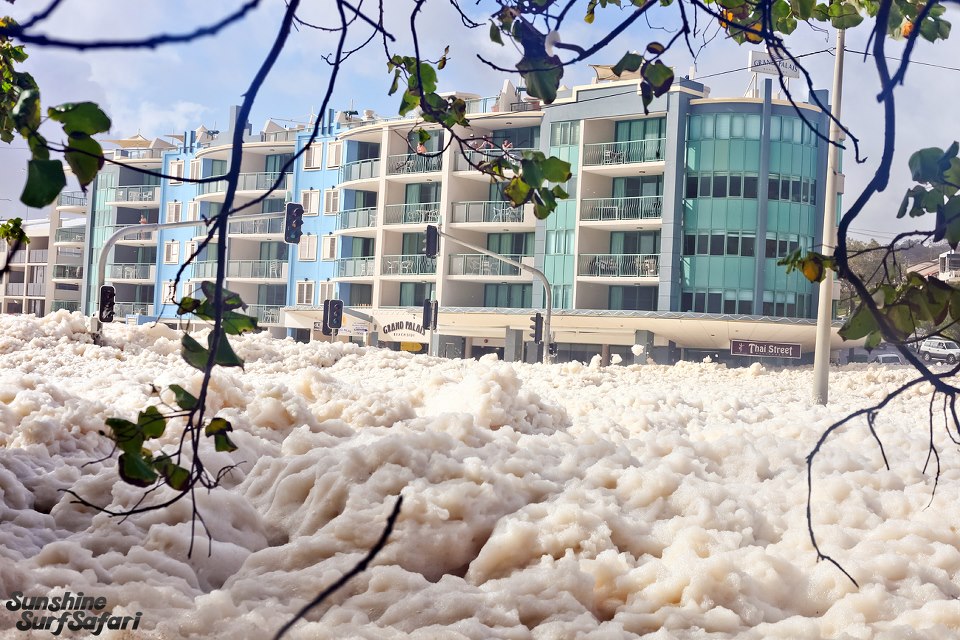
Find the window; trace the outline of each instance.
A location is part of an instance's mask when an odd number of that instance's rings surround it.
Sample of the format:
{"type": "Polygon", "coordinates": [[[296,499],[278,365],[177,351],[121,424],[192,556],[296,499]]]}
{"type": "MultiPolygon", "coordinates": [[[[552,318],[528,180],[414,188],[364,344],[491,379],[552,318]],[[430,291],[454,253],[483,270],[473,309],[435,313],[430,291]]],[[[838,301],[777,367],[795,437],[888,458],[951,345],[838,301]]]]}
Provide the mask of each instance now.
{"type": "Polygon", "coordinates": [[[305,190],[301,192],[301,203],[304,209],[305,215],[317,215],[319,212],[319,202],[320,192],[317,190],[305,190]]]}
{"type": "Polygon", "coordinates": [[[164,264],[179,264],[179,251],[180,245],[179,241],[169,241],[164,244],[164,264]]]}
{"type": "Polygon", "coordinates": [[[190,179],[195,180],[202,178],[202,161],[195,159],[190,161],[189,166],[189,175],[190,179]]]}
{"type": "Polygon", "coordinates": [[[727,236],[727,244],[726,251],[727,255],[739,255],[740,251],[740,242],[741,238],[735,235],[727,236]]]}
{"type": "Polygon", "coordinates": [[[340,191],[337,189],[328,189],[324,191],[324,206],[323,213],[326,215],[336,215],[339,211],[339,205],[340,191]]]}
{"type": "Polygon", "coordinates": [[[303,281],[301,282],[297,282],[296,295],[296,305],[314,306],[314,295],[315,283],[312,281],[303,281]]]}
{"type": "Polygon", "coordinates": [[[743,177],[740,175],[731,175],[729,178],[729,197],[741,197],[742,193],[742,183],[743,177]]]}
{"type": "Polygon", "coordinates": [[[741,239],[741,255],[745,257],[751,257],[755,256],[755,236],[743,236],[741,239]]]}
{"type": "Polygon", "coordinates": [[[187,259],[193,258],[197,250],[198,243],[194,241],[187,241],[185,244],[185,255],[187,259]]]}
{"type": "Polygon", "coordinates": [[[688,176],[686,179],[686,198],[698,198],[698,187],[699,181],[696,176],[688,176]]]}
{"type": "Polygon", "coordinates": [[[176,282],[172,281],[167,281],[163,283],[162,302],[165,304],[176,304],[176,282]]]}
{"type": "Polygon", "coordinates": [[[551,124],[551,146],[575,146],[579,144],[579,131],[580,125],[579,121],[567,121],[565,122],[559,122],[551,124]]]}
{"type": "Polygon", "coordinates": [[[322,237],[321,260],[327,261],[336,259],[336,237],[332,235],[322,237]]]}
{"type": "Polygon", "coordinates": [[[743,183],[743,198],[756,199],[758,196],[758,176],[744,176],[743,183]]]}
{"type": "Polygon", "coordinates": [[[313,234],[308,234],[303,236],[302,235],[298,248],[298,261],[315,261],[317,257],[318,236],[313,234]]]}
{"type": "Polygon", "coordinates": [[[722,198],[727,196],[727,175],[715,175],[713,181],[713,187],[712,196],[716,198],[722,198]]]}
{"type": "MultiPolygon", "coordinates": [[[[323,301],[329,299],[334,299],[335,283],[327,281],[327,282],[319,282],[319,299],[318,304],[322,304],[323,301]]],[[[352,285],[355,286],[362,286],[360,285],[352,285]]]]}
{"type": "Polygon", "coordinates": [[[327,168],[338,168],[341,164],[343,143],[340,141],[337,141],[328,143],[327,168]]]}
{"type": "Polygon", "coordinates": [[[322,142],[315,140],[306,151],[304,155],[304,169],[317,169],[321,168],[322,148],[322,142]]]}
{"type": "Polygon", "coordinates": [[[725,238],[724,235],[716,234],[711,236],[710,245],[710,255],[716,256],[724,254],[724,242],[725,238]]]}
{"type": "Polygon", "coordinates": [[[199,208],[200,210],[200,203],[196,201],[192,201],[188,203],[187,221],[188,220],[196,221],[200,219],[199,208]]]}
{"type": "Polygon", "coordinates": [[[696,255],[696,236],[692,234],[685,234],[684,237],[683,251],[684,255],[696,255]]]}
{"type": "Polygon", "coordinates": [[[178,201],[175,201],[167,203],[166,218],[166,222],[171,223],[181,222],[181,212],[182,204],[178,201]]]}
{"type": "Polygon", "coordinates": [[[183,172],[184,168],[184,162],[181,160],[174,160],[170,162],[169,166],[170,184],[178,184],[182,183],[183,172]]]}

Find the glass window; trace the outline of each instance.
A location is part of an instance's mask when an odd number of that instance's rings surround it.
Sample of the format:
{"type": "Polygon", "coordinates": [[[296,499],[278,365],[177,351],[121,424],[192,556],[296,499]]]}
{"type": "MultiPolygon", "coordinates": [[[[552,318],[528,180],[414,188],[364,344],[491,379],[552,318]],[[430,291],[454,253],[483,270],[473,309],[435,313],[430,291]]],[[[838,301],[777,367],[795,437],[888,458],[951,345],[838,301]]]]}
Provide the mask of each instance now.
{"type": "Polygon", "coordinates": [[[725,238],[724,235],[717,234],[711,235],[710,244],[710,255],[719,256],[724,254],[724,242],[725,238]]]}
{"type": "Polygon", "coordinates": [[[699,180],[697,176],[688,176],[686,180],[686,198],[698,198],[698,189],[697,189],[699,180]]]}
{"type": "Polygon", "coordinates": [[[742,176],[738,175],[729,175],[729,197],[741,197],[742,193],[742,176]]]}
{"type": "Polygon", "coordinates": [[[743,236],[741,239],[741,255],[747,257],[751,257],[755,256],[755,236],[743,236]]]}
{"type": "Polygon", "coordinates": [[[810,188],[809,181],[803,179],[802,183],[801,202],[805,203],[809,203],[810,188]]]}
{"type": "Polygon", "coordinates": [[[747,315],[751,315],[753,312],[753,300],[744,300],[742,299],[738,301],[738,309],[740,314],[747,315]]]}
{"type": "Polygon", "coordinates": [[[729,299],[725,297],[723,304],[723,313],[728,314],[735,314],[736,310],[737,300],[733,299],[729,299]]]}
{"type": "Polygon", "coordinates": [[[777,248],[776,239],[768,237],[766,240],[765,249],[765,257],[769,258],[777,256],[777,248]]]}
{"type": "Polygon", "coordinates": [[[701,116],[691,116],[690,120],[689,135],[689,140],[699,140],[702,136],[701,116]]]}
{"type": "Polygon", "coordinates": [[[728,114],[718,114],[716,117],[716,139],[729,139],[730,137],[731,116],[728,114]]]}
{"type": "Polygon", "coordinates": [[[706,308],[706,292],[695,292],[694,299],[694,310],[698,312],[704,312],[706,308]]]}
{"type": "Polygon", "coordinates": [[[787,178],[783,178],[780,184],[781,188],[780,193],[780,199],[784,201],[790,201],[790,180],[787,178]]]}
{"type": "Polygon", "coordinates": [[[697,253],[703,255],[709,255],[709,235],[705,234],[700,234],[698,237],[698,248],[697,253]]]}
{"type": "Polygon", "coordinates": [[[711,114],[703,116],[703,120],[702,137],[706,139],[712,139],[715,137],[714,130],[714,116],[711,114]]]}
{"type": "Polygon", "coordinates": [[[745,134],[745,121],[743,115],[733,115],[731,119],[731,123],[730,138],[743,138],[745,134]]]}
{"type": "Polygon", "coordinates": [[[770,142],[779,141],[781,138],[781,118],[778,116],[772,116],[770,120],[770,142]]]}
{"type": "Polygon", "coordinates": [[[696,255],[696,236],[692,234],[685,234],[684,237],[684,249],[683,251],[685,255],[696,255]]]}
{"type": "Polygon", "coordinates": [[[761,137],[761,124],[762,120],[760,115],[748,115],[745,119],[745,138],[752,140],[759,140],[761,137]]]}
{"type": "Polygon", "coordinates": [[[740,237],[736,235],[727,236],[727,246],[726,251],[727,255],[739,255],[740,251],[740,237]]]}
{"type": "Polygon", "coordinates": [[[722,198],[727,196],[727,175],[715,175],[713,178],[713,188],[712,193],[713,197],[722,198]]]}
{"type": "Polygon", "coordinates": [[[681,311],[691,311],[693,306],[693,292],[684,291],[681,295],[681,311]]]}
{"type": "Polygon", "coordinates": [[[798,178],[791,181],[791,200],[794,202],[801,202],[801,182],[798,178]]]}
{"type": "Polygon", "coordinates": [[[779,177],[770,177],[768,181],[768,200],[777,200],[779,197],[779,177]]]}
{"type": "Polygon", "coordinates": [[[778,241],[778,250],[777,257],[785,257],[788,253],[788,241],[784,239],[778,241]]]}
{"type": "Polygon", "coordinates": [[[743,197],[755,199],[758,197],[758,176],[744,176],[743,181],[743,197]]]}
{"type": "Polygon", "coordinates": [[[705,197],[709,197],[711,193],[712,189],[711,185],[712,181],[712,176],[708,175],[700,176],[700,187],[699,192],[705,197]]]}
{"type": "Polygon", "coordinates": [[[816,181],[812,179],[810,186],[810,205],[816,205],[816,181]]]}
{"type": "Polygon", "coordinates": [[[707,313],[720,313],[722,306],[722,292],[709,292],[707,298],[707,313]]]}
{"type": "Polygon", "coordinates": [[[781,139],[784,141],[792,141],[793,137],[794,121],[796,119],[789,117],[783,117],[781,120],[781,139]]]}

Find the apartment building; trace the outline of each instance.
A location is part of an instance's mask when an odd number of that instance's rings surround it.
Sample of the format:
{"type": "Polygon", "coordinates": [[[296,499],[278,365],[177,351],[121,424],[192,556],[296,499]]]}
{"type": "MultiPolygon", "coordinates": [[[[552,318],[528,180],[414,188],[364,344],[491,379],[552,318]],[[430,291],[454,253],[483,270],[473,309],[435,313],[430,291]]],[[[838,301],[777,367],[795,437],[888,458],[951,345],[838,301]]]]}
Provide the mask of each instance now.
{"type": "Polygon", "coordinates": [[[42,316],[49,312],[49,302],[53,281],[50,276],[50,246],[49,227],[45,221],[37,224],[25,224],[24,228],[31,242],[23,245],[16,251],[11,251],[12,247],[3,242],[0,258],[9,268],[0,281],[0,301],[3,313],[19,314],[28,313],[42,316]]]}
{"type": "MultiPolygon", "coordinates": [[[[314,122],[285,126],[271,120],[257,133],[232,110],[226,132],[199,129],[153,142],[139,137],[115,141],[114,160],[100,174],[88,195],[64,193],[51,215],[53,283],[76,287],[85,295],[59,288],[51,292],[48,307],[96,309],[96,265],[105,240],[114,231],[144,222],[196,221],[197,225],[154,232],[128,231],[108,254],[105,279],[117,288],[118,313],[132,321],[177,321],[173,302],[216,275],[216,244],[206,244],[208,220],[220,210],[226,194],[225,181],[161,180],[134,170],[141,167],[195,180],[223,175],[232,160],[233,127],[242,127],[241,174],[227,240],[226,287],[240,294],[262,326],[275,335],[319,341],[324,299],[344,299],[348,313],[339,338],[416,351],[432,338],[420,324],[423,299],[439,299],[441,311],[436,340],[440,355],[470,357],[493,351],[508,359],[536,359],[536,347],[528,342],[530,314],[544,307],[544,289],[529,273],[444,237],[437,259],[420,254],[426,224],[441,224],[446,234],[544,271],[551,286],[553,331],[561,359],[619,356],[633,362],[633,344],[658,361],[723,355],[733,339],[801,343],[805,361],[812,352],[818,287],[775,264],[795,249],[817,247],[822,230],[827,148],[827,118],[816,105],[775,99],[769,80],[752,97],[716,98],[699,82],[681,78],[644,113],[637,77],[562,89],[554,105],[541,105],[507,82],[496,96],[457,93],[467,102],[472,128],[456,132],[468,141],[463,145],[429,124],[432,138],[418,150],[417,118],[382,118],[371,112],[329,112],[319,117],[317,141],[291,165],[293,154],[304,149],[314,122]],[[546,220],[537,220],[530,205],[514,208],[502,197],[501,186],[475,170],[478,163],[506,153],[517,159],[529,148],[570,161],[574,177],[564,186],[569,195],[546,220]],[[293,200],[305,206],[304,233],[298,246],[283,243],[283,210],[293,200]]],[[[28,304],[4,297],[5,310],[28,304]]],[[[29,279],[11,272],[14,286],[29,279]]]]}

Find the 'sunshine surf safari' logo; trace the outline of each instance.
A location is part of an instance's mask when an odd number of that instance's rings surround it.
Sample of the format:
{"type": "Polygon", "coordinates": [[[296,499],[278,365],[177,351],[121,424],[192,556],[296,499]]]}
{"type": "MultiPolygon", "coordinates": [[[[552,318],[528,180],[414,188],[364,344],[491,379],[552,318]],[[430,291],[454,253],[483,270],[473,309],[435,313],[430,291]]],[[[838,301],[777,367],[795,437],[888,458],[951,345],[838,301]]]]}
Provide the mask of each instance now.
{"type": "Polygon", "coordinates": [[[104,596],[87,596],[81,591],[75,595],[68,591],[60,596],[25,596],[23,592],[13,592],[5,604],[6,609],[12,612],[20,611],[20,617],[15,626],[20,631],[40,630],[49,632],[56,637],[66,630],[73,631],[82,631],[89,635],[99,636],[104,629],[115,630],[138,630],[143,612],[136,612],[134,616],[114,616],[111,610],[106,610],[107,600],[104,596]]]}

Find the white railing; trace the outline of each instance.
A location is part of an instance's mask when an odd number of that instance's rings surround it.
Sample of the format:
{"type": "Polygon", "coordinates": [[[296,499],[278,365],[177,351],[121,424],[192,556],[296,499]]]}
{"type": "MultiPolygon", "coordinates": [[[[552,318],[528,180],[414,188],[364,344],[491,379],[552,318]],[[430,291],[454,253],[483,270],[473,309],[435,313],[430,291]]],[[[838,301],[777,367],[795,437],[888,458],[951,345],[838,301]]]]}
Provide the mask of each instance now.
{"type": "MultiPolygon", "coordinates": [[[[280,172],[260,172],[258,173],[241,173],[238,178],[237,191],[270,191],[280,178],[280,172]]],[[[216,181],[198,184],[197,195],[204,195],[216,193],[225,193],[227,189],[227,180],[220,180],[216,181]]],[[[288,189],[291,174],[287,173],[281,183],[276,187],[276,191],[284,191],[288,189]]]]}
{"type": "Polygon", "coordinates": [[[156,266],[152,264],[132,263],[116,263],[107,265],[106,277],[112,280],[154,280],[155,276],[156,266]]]}
{"type": "Polygon", "coordinates": [[[647,196],[615,198],[583,199],[581,206],[581,213],[580,217],[582,221],[606,221],[652,219],[658,219],[662,217],[662,196],[647,196]]]}
{"type": "Polygon", "coordinates": [[[35,297],[44,296],[45,294],[46,284],[41,282],[33,282],[27,283],[26,290],[26,295],[35,297]]]}
{"type": "Polygon", "coordinates": [[[382,259],[382,275],[431,275],[436,273],[436,259],[417,254],[415,255],[385,255],[382,259]]]}
{"type": "Polygon", "coordinates": [[[514,207],[503,201],[469,201],[453,203],[451,223],[520,223],[524,221],[523,207],[514,207]]]}
{"type": "Polygon", "coordinates": [[[86,235],[86,230],[82,227],[75,228],[58,228],[55,232],[55,243],[83,243],[86,235]]]}
{"type": "Polygon", "coordinates": [[[106,200],[109,202],[153,202],[159,200],[159,187],[150,185],[141,185],[137,186],[130,186],[116,187],[112,189],[112,194],[108,194],[106,200]]]}
{"type": "Polygon", "coordinates": [[[55,264],[53,271],[52,279],[82,279],[83,275],[83,265],[69,265],[55,264]]]}
{"type": "Polygon", "coordinates": [[[113,149],[112,151],[114,160],[133,159],[161,159],[164,151],[163,149],[155,149],[147,148],[145,149],[113,149]]]}
{"type": "Polygon", "coordinates": [[[344,182],[363,179],[379,178],[380,174],[380,160],[376,158],[356,161],[344,164],[340,169],[340,182],[344,182]]]}
{"type": "Polygon", "coordinates": [[[12,296],[20,296],[24,295],[25,287],[25,283],[7,283],[5,289],[5,295],[12,296]]]}
{"type": "Polygon", "coordinates": [[[346,210],[340,211],[338,215],[338,229],[347,229],[373,227],[377,225],[377,210],[374,206],[365,208],[346,210]]]}
{"type": "Polygon", "coordinates": [[[286,279],[287,273],[287,262],[284,260],[229,260],[227,267],[227,278],[234,278],[286,279]]]}
{"type": "Polygon", "coordinates": [[[52,300],[51,311],[57,311],[63,309],[69,311],[78,311],[80,307],[80,302],[77,300],[56,300],[52,300]]]}
{"type": "Polygon", "coordinates": [[[387,174],[389,175],[434,172],[442,170],[442,156],[438,155],[434,156],[413,154],[390,155],[387,160],[388,166],[387,174]]]}
{"type": "Polygon", "coordinates": [[[87,196],[82,192],[76,191],[74,192],[62,192],[58,198],[58,206],[64,207],[69,206],[74,206],[85,207],[87,204],[87,196]]]}
{"type": "MultiPolygon", "coordinates": [[[[279,217],[253,220],[230,222],[229,227],[229,233],[242,235],[249,234],[265,235],[274,234],[283,234],[285,221],[283,214],[278,214],[279,217]]],[[[207,231],[204,226],[204,233],[207,231]]]]}
{"type": "Polygon", "coordinates": [[[578,276],[610,277],[649,277],[658,275],[659,269],[659,255],[653,254],[581,254],[578,260],[578,276]]]}
{"type": "Polygon", "coordinates": [[[387,205],[385,209],[384,225],[409,224],[435,224],[439,222],[440,218],[440,202],[434,202],[432,203],[414,203],[387,205]]]}
{"type": "Polygon", "coordinates": [[[666,138],[655,138],[642,140],[588,144],[584,145],[584,165],[602,165],[660,161],[664,159],[664,152],[666,144],[666,138]]]}
{"type": "Polygon", "coordinates": [[[337,277],[341,278],[354,277],[366,277],[375,275],[375,259],[372,257],[353,257],[349,258],[341,258],[336,261],[337,277]]]}
{"type": "Polygon", "coordinates": [[[281,320],[281,312],[282,306],[264,305],[248,305],[247,310],[237,310],[246,315],[255,317],[259,324],[279,324],[281,320]]]}
{"type": "MultiPolygon", "coordinates": [[[[528,151],[538,151],[538,149],[526,148],[515,148],[504,149],[500,147],[492,147],[484,149],[478,146],[476,150],[468,151],[456,155],[456,160],[454,168],[455,171],[473,171],[477,169],[474,167],[497,159],[503,156],[507,156],[508,160],[515,163],[519,163],[522,159],[523,152],[528,151]]],[[[484,143],[478,142],[477,146],[484,143]]]]}
{"type": "Polygon", "coordinates": [[[468,100],[465,101],[467,114],[489,113],[494,112],[499,98],[499,96],[493,96],[476,99],[468,100]]]}
{"type": "Polygon", "coordinates": [[[46,263],[48,260],[48,249],[40,249],[38,250],[29,250],[28,254],[28,258],[30,263],[46,263]]]}
{"type": "Polygon", "coordinates": [[[154,306],[148,303],[132,302],[117,302],[115,305],[115,315],[119,317],[124,317],[128,315],[153,315],[154,306]]]}
{"type": "MultiPolygon", "coordinates": [[[[520,276],[520,268],[492,257],[481,254],[456,254],[449,257],[449,275],[488,276],[520,276]]],[[[519,262],[529,256],[517,255],[504,255],[503,257],[519,262]]],[[[534,259],[529,255],[530,260],[534,259]]]]}

